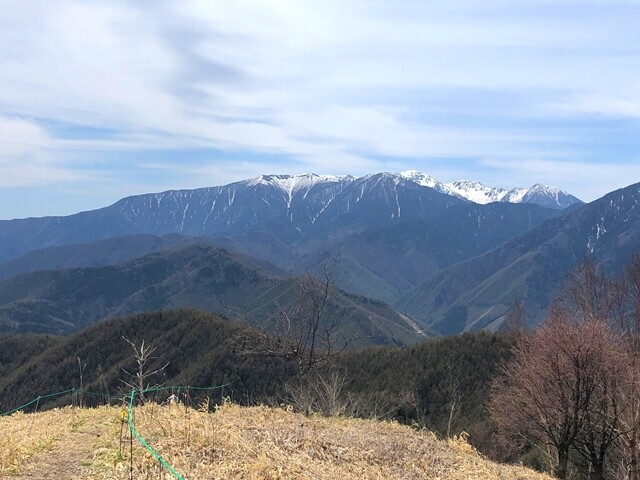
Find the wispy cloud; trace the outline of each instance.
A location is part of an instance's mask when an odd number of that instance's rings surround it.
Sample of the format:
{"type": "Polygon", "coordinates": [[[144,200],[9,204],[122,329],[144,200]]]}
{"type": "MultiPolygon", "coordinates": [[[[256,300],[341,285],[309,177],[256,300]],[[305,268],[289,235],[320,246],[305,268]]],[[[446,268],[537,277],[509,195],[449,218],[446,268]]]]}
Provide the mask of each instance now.
{"type": "Polygon", "coordinates": [[[599,115],[605,117],[617,119],[640,119],[640,83],[637,89],[625,93],[617,92],[595,93],[571,96],[563,99],[556,104],[557,109],[561,112],[599,115]]]}
{"type": "MultiPolygon", "coordinates": [[[[0,1],[0,186],[49,184],[55,196],[55,185],[90,182],[92,191],[118,196],[109,179],[131,185],[130,177],[148,177],[149,188],[186,187],[191,180],[218,184],[260,173],[312,171],[355,174],[406,167],[420,168],[451,181],[461,173],[509,186],[531,177],[566,188],[588,200],[640,177],[637,155],[637,121],[640,114],[640,9],[625,0],[596,0],[451,2],[313,1],[301,3],[292,0],[216,2],[192,0],[182,2],[113,0],[108,2],[25,0],[20,2],[0,1]],[[603,179],[599,188],[590,178],[569,182],[565,165],[581,165],[603,179]],[[542,164],[551,166],[545,172],[527,167],[542,164]],[[153,152],[174,152],[152,161],[153,152]],[[196,159],[192,151],[208,151],[196,159]],[[65,125],[64,136],[54,125],[65,125]]],[[[45,206],[33,204],[33,213],[52,213],[45,206]]],[[[12,215],[5,207],[0,217],[12,215]]]]}
{"type": "Polygon", "coordinates": [[[0,116],[0,187],[19,187],[44,184],[54,182],[65,182],[82,180],[83,176],[69,167],[62,165],[50,151],[55,142],[44,129],[32,122],[20,118],[0,116]]]}

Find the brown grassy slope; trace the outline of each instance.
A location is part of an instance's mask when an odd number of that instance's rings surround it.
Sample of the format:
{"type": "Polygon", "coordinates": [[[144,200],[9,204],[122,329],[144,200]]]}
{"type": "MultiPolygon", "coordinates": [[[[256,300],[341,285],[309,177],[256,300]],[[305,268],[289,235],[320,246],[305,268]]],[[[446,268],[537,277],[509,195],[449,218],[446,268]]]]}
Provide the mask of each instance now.
{"type": "Polygon", "coordinates": [[[111,478],[110,473],[112,469],[105,460],[98,463],[94,460],[100,458],[106,459],[113,454],[113,420],[115,413],[114,408],[87,409],[65,408],[34,414],[16,413],[9,417],[0,417],[0,479],[12,479],[16,480],[29,479],[47,480],[76,479],[102,479],[111,478]]]}
{"type": "MultiPolygon", "coordinates": [[[[211,479],[466,479],[499,479],[550,480],[547,476],[523,468],[496,464],[480,457],[462,440],[445,442],[438,440],[429,432],[413,430],[395,423],[341,418],[308,417],[282,409],[225,405],[212,414],[184,408],[150,405],[136,409],[135,420],[141,434],[188,480],[211,479]]],[[[93,410],[64,409],[33,415],[17,415],[0,419],[0,478],[46,478],[129,479],[129,443],[125,441],[122,459],[119,455],[119,408],[101,408],[93,410]],[[45,476],[57,470],[77,473],[70,476],[45,476]]],[[[157,463],[136,443],[134,447],[135,478],[159,478],[157,463]]]]}

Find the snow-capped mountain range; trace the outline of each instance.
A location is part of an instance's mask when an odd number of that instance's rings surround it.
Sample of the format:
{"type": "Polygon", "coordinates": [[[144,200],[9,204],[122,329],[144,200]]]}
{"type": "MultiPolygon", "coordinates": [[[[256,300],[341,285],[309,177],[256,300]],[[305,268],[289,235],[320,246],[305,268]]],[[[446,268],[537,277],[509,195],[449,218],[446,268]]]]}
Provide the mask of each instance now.
{"type": "MultiPolygon", "coordinates": [[[[409,171],[359,176],[265,175],[220,186],[142,194],[127,197],[103,208],[67,216],[0,220],[0,271],[8,275],[0,287],[0,308],[7,318],[32,318],[22,308],[21,299],[31,295],[29,280],[20,276],[31,272],[49,278],[44,270],[115,265],[147,253],[160,255],[154,265],[172,275],[162,253],[185,241],[214,245],[270,265],[275,274],[311,271],[325,258],[339,258],[339,287],[353,294],[386,302],[444,335],[495,325],[516,298],[524,298],[531,319],[539,320],[559,284],[580,259],[589,256],[606,266],[608,271],[617,272],[640,245],[639,184],[623,188],[589,204],[558,211],[563,206],[581,202],[565,192],[539,185],[526,189],[505,190],[467,181],[443,183],[421,172],[409,171]]],[[[185,258],[189,281],[199,282],[202,274],[211,289],[220,283],[240,281],[233,270],[211,270],[214,266],[185,258]]],[[[151,271],[133,268],[125,283],[157,273],[155,267],[151,271]]],[[[174,295],[162,279],[152,292],[174,295]]],[[[68,279],[85,278],[74,269],[68,279]]],[[[243,276],[241,282],[253,282],[256,277],[243,276]]],[[[77,298],[87,298],[83,284],[77,298]]],[[[136,294],[136,303],[148,297],[136,294]]]]}
{"type": "Polygon", "coordinates": [[[480,204],[485,204],[495,202],[522,203],[531,203],[540,205],[548,208],[563,209],[574,204],[583,202],[576,197],[560,189],[540,184],[535,184],[528,188],[514,188],[510,190],[487,186],[477,181],[459,180],[448,183],[442,183],[427,174],[414,170],[408,170],[397,174],[409,180],[424,186],[436,189],[439,192],[465,199],[480,204]]]}
{"type": "MultiPolygon", "coordinates": [[[[432,188],[441,193],[470,201],[479,204],[486,204],[494,202],[523,203],[530,203],[553,209],[563,209],[577,203],[583,203],[581,200],[565,191],[538,183],[528,188],[515,188],[508,190],[502,188],[487,186],[478,181],[466,180],[459,180],[448,183],[442,183],[425,173],[414,170],[409,170],[396,173],[377,174],[410,181],[419,185],[432,188]]],[[[376,175],[368,175],[363,177],[345,176],[322,176],[311,173],[296,175],[266,175],[240,182],[250,186],[261,184],[279,188],[287,194],[290,200],[298,190],[309,190],[313,187],[322,184],[341,184],[345,185],[355,181],[373,177],[376,175]]]]}
{"type": "MultiPolygon", "coordinates": [[[[165,235],[175,233],[194,236],[213,236],[240,235],[249,232],[270,232],[287,245],[302,238],[327,238],[366,229],[405,222],[422,221],[442,214],[457,206],[480,206],[491,201],[533,204],[529,206],[559,209],[580,201],[571,195],[547,187],[535,186],[522,192],[491,189],[478,183],[462,182],[443,184],[423,173],[411,171],[398,173],[379,173],[360,177],[346,176],[322,176],[314,174],[288,175],[265,175],[225,185],[189,190],[175,190],[126,197],[110,206],[69,216],[0,221],[0,263],[35,249],[59,245],[88,243],[106,238],[136,234],[165,235]]],[[[472,215],[457,208],[456,215],[472,215]]]]}

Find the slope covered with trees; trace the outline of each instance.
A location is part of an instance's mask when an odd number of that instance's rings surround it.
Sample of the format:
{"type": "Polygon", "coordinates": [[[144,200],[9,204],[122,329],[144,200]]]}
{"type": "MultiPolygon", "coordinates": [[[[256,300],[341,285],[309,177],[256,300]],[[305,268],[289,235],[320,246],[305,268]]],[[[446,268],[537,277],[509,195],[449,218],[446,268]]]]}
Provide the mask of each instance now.
{"type": "MultiPolygon", "coordinates": [[[[192,240],[186,240],[161,251],[118,265],[101,267],[34,272],[15,277],[0,284],[0,331],[13,332],[70,333],[110,317],[165,308],[193,307],[241,318],[248,323],[268,328],[270,319],[283,308],[295,302],[298,279],[277,274],[262,267],[261,263],[247,257],[192,240]]],[[[346,337],[360,337],[361,344],[407,344],[427,337],[410,319],[383,303],[344,293],[333,286],[325,314],[335,320],[346,337]]]]}
{"type": "Polygon", "coordinates": [[[343,352],[304,375],[296,358],[258,347],[264,344],[264,334],[231,320],[200,311],[184,309],[147,313],[106,321],[70,336],[0,335],[0,348],[8,354],[0,357],[0,410],[5,411],[42,394],[80,387],[79,362],[82,366],[84,387],[89,391],[114,395],[127,393],[125,370],[130,372],[136,367],[133,352],[125,338],[139,345],[142,340],[155,349],[149,369],[155,369],[169,362],[160,375],[150,381],[160,383],[205,386],[229,383],[224,392],[235,401],[245,403],[264,402],[291,403],[301,408],[300,387],[304,389],[314,411],[327,411],[328,404],[316,395],[318,385],[326,384],[335,395],[335,412],[367,417],[394,418],[404,423],[424,425],[445,435],[449,426],[452,433],[471,432],[474,444],[479,445],[486,437],[486,412],[484,408],[489,380],[508,353],[510,343],[507,337],[486,333],[470,334],[425,342],[408,347],[376,347],[343,352]],[[32,353],[15,358],[9,353],[18,351],[32,353]],[[448,421],[453,403],[453,419],[448,421]]]}
{"type": "Polygon", "coordinates": [[[170,363],[153,382],[207,386],[230,383],[227,393],[241,400],[243,396],[264,398],[275,394],[284,380],[295,373],[295,366],[278,357],[259,357],[243,355],[238,346],[238,338],[258,338],[258,333],[235,321],[204,312],[190,309],[159,311],[106,321],[74,335],[64,337],[9,335],[0,336],[0,346],[7,349],[13,344],[13,350],[34,352],[16,361],[6,356],[0,368],[9,367],[0,379],[1,410],[6,410],[39,395],[80,387],[79,362],[83,365],[84,386],[87,390],[112,395],[128,391],[123,381],[128,379],[123,370],[133,371],[136,366],[133,352],[125,337],[138,344],[143,340],[156,348],[154,361],[148,368],[155,368],[170,363]]]}

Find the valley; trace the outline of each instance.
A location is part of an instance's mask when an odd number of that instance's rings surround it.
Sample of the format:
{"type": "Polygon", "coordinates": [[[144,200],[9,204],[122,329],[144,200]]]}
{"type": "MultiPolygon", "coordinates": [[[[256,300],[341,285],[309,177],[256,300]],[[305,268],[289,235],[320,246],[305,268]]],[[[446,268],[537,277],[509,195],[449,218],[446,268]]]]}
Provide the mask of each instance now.
{"type": "MultiPolygon", "coordinates": [[[[544,320],[575,268],[588,259],[610,275],[619,275],[640,247],[640,183],[626,187],[588,204],[574,203],[564,210],[545,201],[529,204],[525,193],[478,191],[489,196],[477,203],[416,172],[361,177],[265,176],[231,185],[126,198],[109,207],[66,217],[0,221],[0,250],[5,261],[0,267],[0,410],[9,411],[21,403],[45,410],[74,403],[94,407],[124,400],[132,382],[133,360],[149,344],[156,385],[225,385],[225,390],[206,398],[215,405],[229,401],[246,406],[284,402],[300,412],[382,419],[428,428],[445,439],[467,432],[472,447],[497,460],[524,459],[542,469],[543,458],[529,447],[504,444],[487,409],[495,380],[521,338],[511,332],[515,305],[522,325],[532,330],[544,320]]],[[[206,400],[194,389],[193,402],[206,400]]]]}
{"type": "MultiPolygon", "coordinates": [[[[427,336],[488,328],[498,330],[511,304],[522,299],[531,325],[539,324],[561,281],[580,260],[591,256],[615,273],[638,245],[637,186],[631,186],[584,206],[576,198],[566,211],[559,202],[549,209],[548,198],[560,198],[554,189],[546,198],[514,194],[497,202],[473,203],[480,193],[461,195],[425,174],[413,171],[399,174],[380,173],[359,178],[339,177],[268,175],[220,187],[149,194],[124,199],[109,207],[66,217],[0,221],[0,281],[0,328],[4,331],[67,333],[105,318],[161,308],[195,307],[223,314],[240,312],[248,319],[273,313],[273,302],[285,294],[287,278],[311,271],[335,258],[334,285],[350,295],[342,296],[343,315],[354,320],[358,334],[376,337],[378,341],[405,344],[427,336]],[[372,299],[368,307],[356,307],[359,297],[372,299]],[[238,270],[213,279],[225,267],[238,270]],[[376,328],[389,317],[392,325],[376,328]],[[506,201],[512,197],[520,203],[506,201]]],[[[465,185],[477,192],[489,191],[473,181],[465,185]]]]}

